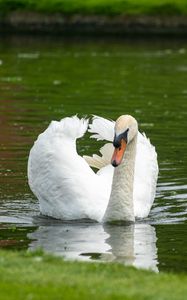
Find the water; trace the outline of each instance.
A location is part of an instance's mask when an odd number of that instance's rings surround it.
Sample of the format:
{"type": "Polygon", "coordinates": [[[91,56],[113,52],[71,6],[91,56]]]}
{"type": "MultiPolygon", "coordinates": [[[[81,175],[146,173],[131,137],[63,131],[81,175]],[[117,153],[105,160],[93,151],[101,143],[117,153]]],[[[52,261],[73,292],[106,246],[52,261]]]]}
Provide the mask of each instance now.
{"type": "MultiPolygon", "coordinates": [[[[186,240],[187,224],[187,141],[186,137],[187,125],[187,40],[152,40],[148,41],[128,40],[84,40],[37,38],[4,37],[0,41],[0,183],[0,247],[8,249],[35,249],[39,247],[70,259],[105,261],[117,261],[139,267],[150,268],[155,271],[165,270],[179,272],[187,271],[187,244],[186,240]],[[38,134],[44,130],[51,120],[57,119],[77,113],[83,115],[95,114],[114,119],[125,113],[132,114],[138,120],[141,131],[145,131],[157,149],[160,170],[156,198],[149,218],[130,226],[105,226],[87,221],[63,223],[59,221],[45,218],[39,215],[38,203],[28,186],[26,169],[29,150],[38,134]]],[[[98,151],[98,143],[86,137],[77,143],[80,154],[91,154],[98,151]]]]}

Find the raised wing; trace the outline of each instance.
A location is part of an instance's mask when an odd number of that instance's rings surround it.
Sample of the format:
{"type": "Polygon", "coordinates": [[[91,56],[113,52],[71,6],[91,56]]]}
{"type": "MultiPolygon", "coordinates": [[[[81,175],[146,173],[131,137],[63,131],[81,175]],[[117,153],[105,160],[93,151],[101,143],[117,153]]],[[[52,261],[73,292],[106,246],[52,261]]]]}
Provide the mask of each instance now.
{"type": "Polygon", "coordinates": [[[54,121],[49,126],[38,138],[31,149],[28,162],[28,176],[30,188],[39,200],[41,213],[55,218],[67,220],[76,219],[88,218],[101,221],[103,215],[109,198],[110,188],[106,181],[104,176],[97,176],[82,157],[77,154],[76,145],[76,139],[82,136],[87,129],[88,120],[80,119],[75,116],[74,117],[62,119],[60,122],[54,121]]]}
{"type": "MultiPolygon", "coordinates": [[[[92,132],[94,134],[90,136],[90,138],[94,138],[98,140],[104,140],[112,142],[114,137],[114,130],[115,122],[111,120],[111,121],[104,118],[98,116],[94,116],[88,130],[91,134],[92,132]]],[[[101,156],[97,155],[98,154],[93,154],[93,156],[84,156],[84,158],[90,166],[99,169],[99,170],[110,164],[112,155],[114,150],[112,143],[108,143],[101,147],[100,150],[101,156]]]]}
{"type": "Polygon", "coordinates": [[[93,135],[91,135],[91,138],[94,138],[98,140],[104,140],[112,142],[114,137],[114,130],[115,122],[111,120],[111,121],[104,118],[98,116],[94,116],[90,125],[89,123],[89,127],[88,131],[91,133],[93,133],[93,135]]]}
{"type": "Polygon", "coordinates": [[[157,177],[158,177],[158,169],[157,154],[154,146],[150,142],[148,138],[146,138],[145,134],[138,133],[138,137],[136,157],[135,164],[135,170],[133,195],[135,216],[142,218],[147,217],[153,203],[155,197],[157,177]]]}

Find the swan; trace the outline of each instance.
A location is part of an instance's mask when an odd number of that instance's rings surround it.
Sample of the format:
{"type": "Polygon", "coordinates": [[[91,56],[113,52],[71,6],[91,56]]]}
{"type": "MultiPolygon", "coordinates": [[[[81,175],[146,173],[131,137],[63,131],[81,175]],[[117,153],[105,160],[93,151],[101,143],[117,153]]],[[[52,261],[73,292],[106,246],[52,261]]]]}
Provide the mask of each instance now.
{"type": "Polygon", "coordinates": [[[122,115],[115,122],[96,116],[94,116],[90,125],[89,120],[84,118],[80,119],[76,116],[63,118],[61,121],[52,121],[46,130],[39,135],[29,153],[28,166],[28,179],[29,185],[32,191],[38,199],[41,214],[63,220],[91,219],[100,222],[116,222],[120,221],[129,222],[135,222],[135,218],[147,218],[154,200],[158,173],[157,155],[155,149],[145,135],[138,132],[138,124],[135,118],[129,115],[122,115]],[[89,137],[99,140],[106,140],[107,142],[100,150],[101,155],[85,156],[81,156],[77,153],[76,144],[77,139],[82,137],[87,131],[93,134],[89,137]],[[91,167],[99,169],[96,174],[91,167]]]}

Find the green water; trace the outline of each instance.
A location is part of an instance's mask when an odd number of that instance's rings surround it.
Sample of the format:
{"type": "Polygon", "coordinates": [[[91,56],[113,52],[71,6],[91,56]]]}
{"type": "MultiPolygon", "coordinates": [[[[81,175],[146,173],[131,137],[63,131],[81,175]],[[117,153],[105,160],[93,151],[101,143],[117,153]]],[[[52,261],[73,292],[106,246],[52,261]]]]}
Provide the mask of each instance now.
{"type": "MultiPolygon", "coordinates": [[[[152,40],[148,41],[136,40],[82,40],[21,37],[5,37],[0,40],[0,203],[0,246],[5,248],[32,249],[41,246],[46,250],[69,258],[107,260],[116,260],[126,264],[132,264],[136,266],[150,267],[155,270],[187,271],[187,244],[186,240],[187,224],[187,91],[187,40],[152,40]],[[77,113],[81,116],[95,114],[114,119],[123,114],[132,114],[139,122],[140,131],[145,131],[157,149],[160,171],[155,202],[148,219],[129,227],[108,227],[97,224],[65,224],[39,216],[38,203],[28,186],[26,169],[29,150],[37,136],[46,128],[51,120],[57,120],[77,113]]],[[[80,154],[90,154],[98,151],[98,143],[86,137],[77,143],[80,154]]]]}

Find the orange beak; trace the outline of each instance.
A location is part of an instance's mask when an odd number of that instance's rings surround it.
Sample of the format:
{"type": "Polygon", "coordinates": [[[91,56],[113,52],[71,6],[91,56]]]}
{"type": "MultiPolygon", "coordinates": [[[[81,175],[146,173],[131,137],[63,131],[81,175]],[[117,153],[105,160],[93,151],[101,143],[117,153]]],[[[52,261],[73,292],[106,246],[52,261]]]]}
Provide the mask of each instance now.
{"type": "Polygon", "coordinates": [[[126,144],[127,145],[124,139],[123,140],[122,138],[120,147],[116,148],[115,149],[111,160],[111,164],[115,167],[119,165],[121,162],[123,158],[124,153],[126,148],[126,144]]]}

